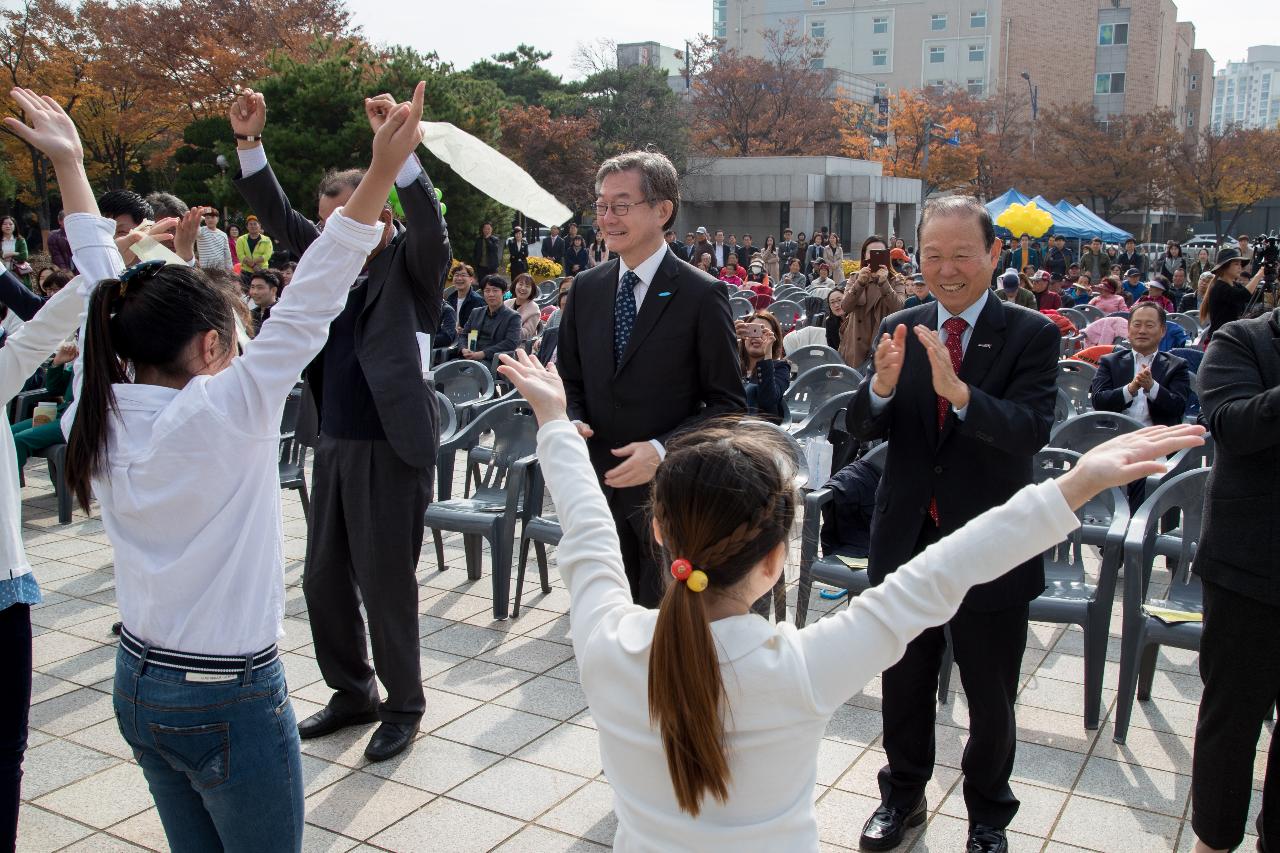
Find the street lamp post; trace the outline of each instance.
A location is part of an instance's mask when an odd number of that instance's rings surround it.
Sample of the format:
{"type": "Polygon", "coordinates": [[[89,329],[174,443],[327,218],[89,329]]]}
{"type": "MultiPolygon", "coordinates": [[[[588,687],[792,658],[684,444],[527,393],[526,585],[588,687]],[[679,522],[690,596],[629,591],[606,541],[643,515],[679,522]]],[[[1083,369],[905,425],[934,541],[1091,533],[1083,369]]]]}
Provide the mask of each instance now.
{"type": "Polygon", "coordinates": [[[1020,75],[1027,83],[1029,90],[1031,115],[1032,119],[1031,138],[1031,151],[1034,158],[1035,154],[1036,134],[1036,130],[1038,110],[1038,86],[1034,86],[1028,72],[1024,71],[1020,75]]]}
{"type": "Polygon", "coordinates": [[[919,215],[922,216],[928,193],[927,172],[929,165],[931,147],[934,142],[955,146],[960,144],[958,131],[949,136],[935,133],[936,130],[942,129],[942,126],[937,124],[930,118],[925,121],[923,128],[924,143],[920,171],[921,191],[920,198],[919,215]]]}
{"type": "Polygon", "coordinates": [[[222,200],[220,217],[224,228],[228,227],[227,224],[225,198],[226,200],[225,189],[225,178],[229,163],[228,159],[222,154],[218,154],[215,161],[220,170],[223,181],[221,194],[222,200]]]}

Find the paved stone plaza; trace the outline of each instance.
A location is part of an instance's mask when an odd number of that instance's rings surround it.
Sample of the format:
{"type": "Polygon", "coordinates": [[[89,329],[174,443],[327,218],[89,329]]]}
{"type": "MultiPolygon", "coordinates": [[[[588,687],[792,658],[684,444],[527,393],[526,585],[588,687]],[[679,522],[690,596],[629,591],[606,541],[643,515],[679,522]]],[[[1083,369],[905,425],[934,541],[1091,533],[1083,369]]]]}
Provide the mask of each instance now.
{"type": "MultiPolygon", "coordinates": [[[[429,536],[420,568],[421,655],[428,707],[419,739],[404,756],[372,766],[361,755],[372,725],[303,744],[309,851],[513,851],[539,853],[606,850],[614,831],[610,789],[601,771],[595,733],[566,636],[568,598],[553,568],[553,593],[543,596],[533,575],[519,619],[493,623],[488,579],[469,583],[462,567],[461,539],[446,540],[449,571],[436,572],[429,536]]],[[[31,460],[23,493],[26,545],[46,600],[33,614],[35,676],[18,851],[28,852],[168,850],[144,780],[117,731],[110,698],[116,644],[108,631],[116,616],[111,550],[99,519],[77,512],[72,525],[59,526],[43,460],[31,460]]],[[[1082,729],[1082,634],[1077,628],[1033,624],[1018,707],[1019,740],[1013,787],[1023,804],[1009,834],[1013,851],[1191,851],[1194,841],[1188,818],[1192,742],[1200,685],[1193,654],[1173,649],[1162,653],[1151,702],[1139,704],[1125,748],[1112,743],[1110,717],[1116,698],[1120,623],[1117,612],[1105,681],[1103,725],[1096,733],[1082,729]]],[[[862,823],[878,802],[876,774],[882,763],[878,679],[841,709],[829,726],[819,759],[818,816],[825,850],[855,849],[862,823]]],[[[301,583],[306,528],[295,492],[284,493],[287,614],[283,656],[298,718],[318,710],[329,695],[315,663],[301,583]]],[[[958,772],[968,714],[961,691],[939,712],[937,772],[928,792],[930,820],[898,849],[954,853],[962,848],[966,827],[958,772]]],[[[1260,788],[1266,737],[1254,781],[1260,788]]]]}

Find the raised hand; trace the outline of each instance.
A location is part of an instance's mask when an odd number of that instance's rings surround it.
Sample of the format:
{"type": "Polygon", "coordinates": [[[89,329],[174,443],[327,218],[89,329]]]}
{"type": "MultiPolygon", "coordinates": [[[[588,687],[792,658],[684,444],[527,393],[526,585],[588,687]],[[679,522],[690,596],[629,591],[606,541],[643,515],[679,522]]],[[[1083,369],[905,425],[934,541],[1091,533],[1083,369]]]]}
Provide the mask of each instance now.
{"type": "Polygon", "coordinates": [[[375,164],[382,160],[395,165],[397,169],[421,142],[423,135],[421,125],[425,87],[425,82],[420,81],[415,88],[412,100],[388,110],[382,124],[375,133],[373,145],[373,159],[375,164]]]}
{"type": "Polygon", "coordinates": [[[1204,428],[1193,423],[1169,427],[1149,427],[1114,438],[1084,454],[1074,467],[1056,481],[1064,497],[1073,509],[1077,509],[1095,495],[1107,488],[1124,485],[1131,482],[1167,470],[1162,458],[1183,449],[1203,444],[1204,428]]]}
{"type": "MultiPolygon", "coordinates": [[[[242,88],[229,109],[228,117],[235,134],[246,136],[261,136],[266,124],[266,107],[264,95],[248,88],[242,88]]],[[[259,144],[236,140],[240,146],[251,146],[259,144]]]]}
{"type": "Polygon", "coordinates": [[[171,243],[175,240],[173,232],[180,221],[174,217],[168,217],[154,223],[146,229],[138,228],[119,238],[115,238],[115,242],[125,264],[130,266],[138,260],[131,248],[146,235],[161,243],[171,243]]]}
{"type": "Polygon", "coordinates": [[[540,425],[553,420],[567,420],[567,404],[564,386],[554,367],[546,368],[534,360],[522,349],[517,349],[515,357],[505,354],[499,356],[500,364],[498,372],[512,382],[533,410],[540,425]]]}
{"type": "Polygon", "coordinates": [[[366,98],[364,103],[366,116],[370,124],[371,129],[376,133],[385,122],[388,115],[397,105],[395,99],[389,94],[385,93],[371,98],[366,98]]]}
{"type": "Polygon", "coordinates": [[[917,338],[924,347],[930,363],[933,387],[936,394],[949,401],[955,409],[962,409],[968,404],[969,396],[968,384],[962,381],[957,375],[948,349],[942,342],[937,332],[922,325],[917,325],[915,331],[917,338]]]}
{"type": "Polygon", "coordinates": [[[190,260],[193,256],[195,243],[203,216],[213,208],[197,206],[189,209],[188,213],[183,216],[177,224],[174,236],[174,251],[184,260],[190,260]]]}
{"type": "Polygon", "coordinates": [[[899,324],[895,329],[892,337],[886,333],[882,334],[880,342],[876,349],[874,358],[875,376],[871,389],[880,397],[888,397],[892,395],[898,383],[905,356],[906,338],[907,329],[905,325],[899,324]]]}
{"type": "Polygon", "coordinates": [[[15,88],[10,91],[16,104],[25,114],[27,124],[11,115],[4,118],[5,127],[21,139],[45,154],[55,166],[77,164],[83,161],[83,150],[79,134],[74,123],[57,102],[49,96],[42,96],[29,89],[15,88]]]}

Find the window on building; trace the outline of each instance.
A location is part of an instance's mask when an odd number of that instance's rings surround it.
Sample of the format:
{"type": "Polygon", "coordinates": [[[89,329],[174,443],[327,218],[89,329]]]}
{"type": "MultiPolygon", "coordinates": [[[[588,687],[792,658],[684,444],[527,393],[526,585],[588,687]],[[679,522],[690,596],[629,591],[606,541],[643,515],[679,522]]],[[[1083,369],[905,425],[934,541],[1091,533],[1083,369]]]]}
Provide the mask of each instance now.
{"type": "Polygon", "coordinates": [[[817,39],[825,38],[825,21],[817,20],[810,22],[810,37],[817,39]]]}
{"type": "Polygon", "coordinates": [[[987,12],[984,10],[970,11],[970,25],[971,29],[985,29],[987,21],[987,12]]]}
{"type": "Polygon", "coordinates": [[[888,17],[877,17],[873,19],[873,34],[888,34],[888,17]]]}
{"type": "Polygon", "coordinates": [[[1122,71],[1121,72],[1105,73],[1096,75],[1095,94],[1103,95],[1108,94],[1122,94],[1125,90],[1125,75],[1122,71]]]}
{"type": "Polygon", "coordinates": [[[1126,45],[1128,42],[1128,23],[1118,23],[1116,24],[1102,24],[1099,28],[1099,37],[1098,44],[1103,46],[1118,45],[1126,45]]]}
{"type": "Polygon", "coordinates": [[[1190,91],[1196,91],[1198,87],[1198,75],[1192,74],[1190,77],[1190,91]]]}
{"type": "Polygon", "coordinates": [[[815,58],[810,61],[810,70],[823,70],[825,67],[825,60],[822,58],[815,58]]]}
{"type": "Polygon", "coordinates": [[[985,93],[985,81],[981,78],[968,78],[966,89],[970,95],[981,96],[985,93]]]}
{"type": "Polygon", "coordinates": [[[828,0],[812,0],[812,5],[815,7],[819,7],[826,6],[828,0]]]}
{"type": "Polygon", "coordinates": [[[712,36],[716,38],[725,38],[727,35],[727,0],[713,0],[712,36]]]}
{"type": "Polygon", "coordinates": [[[1194,114],[1188,110],[1186,126],[1191,129],[1195,125],[1194,118],[1194,114]]]}
{"type": "Polygon", "coordinates": [[[935,31],[941,31],[947,28],[947,14],[933,14],[931,18],[931,29],[935,31]]]}
{"type": "Polygon", "coordinates": [[[887,49],[871,49],[871,64],[874,66],[887,66],[887,49]]]}
{"type": "Polygon", "coordinates": [[[968,50],[968,58],[970,62],[981,62],[985,61],[985,46],[980,44],[976,45],[969,45],[968,50]]]}
{"type": "Polygon", "coordinates": [[[937,93],[941,93],[945,89],[946,83],[944,80],[938,79],[928,81],[927,88],[937,93]]]}
{"type": "Polygon", "coordinates": [[[887,84],[880,82],[874,83],[874,97],[881,100],[887,96],[887,84]]]}
{"type": "Polygon", "coordinates": [[[946,56],[946,50],[945,46],[934,46],[929,48],[929,59],[930,63],[941,63],[945,62],[946,56]]]}

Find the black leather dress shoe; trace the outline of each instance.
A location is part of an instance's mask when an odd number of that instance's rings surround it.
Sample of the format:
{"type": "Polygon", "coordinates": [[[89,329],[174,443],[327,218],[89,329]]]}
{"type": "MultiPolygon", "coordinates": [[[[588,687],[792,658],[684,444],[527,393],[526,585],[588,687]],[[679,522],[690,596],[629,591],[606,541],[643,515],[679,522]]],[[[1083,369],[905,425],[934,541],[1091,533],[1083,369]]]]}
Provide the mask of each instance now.
{"type": "Polygon", "coordinates": [[[372,723],[378,720],[376,709],[372,708],[354,713],[347,713],[336,711],[329,705],[298,724],[299,735],[302,740],[319,737],[333,733],[350,726],[372,723]]]}
{"type": "Polygon", "coordinates": [[[1009,849],[1005,829],[991,827],[980,824],[974,824],[970,829],[965,849],[967,853],[1008,853],[1009,849]]]}
{"type": "Polygon", "coordinates": [[[372,762],[379,762],[392,758],[405,750],[412,741],[418,729],[418,724],[402,724],[383,722],[374,733],[364,752],[365,757],[372,762]]]}
{"type": "Polygon", "coordinates": [[[926,820],[926,800],[922,797],[916,806],[908,810],[881,804],[865,824],[859,842],[859,849],[870,851],[885,851],[893,849],[901,843],[906,828],[918,826],[926,820]]]}

